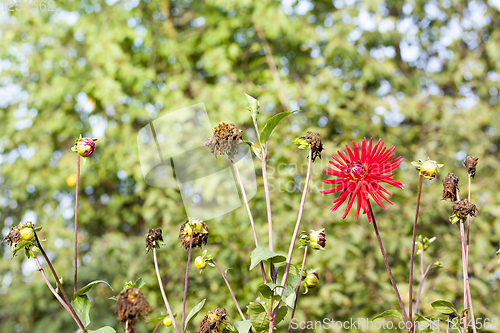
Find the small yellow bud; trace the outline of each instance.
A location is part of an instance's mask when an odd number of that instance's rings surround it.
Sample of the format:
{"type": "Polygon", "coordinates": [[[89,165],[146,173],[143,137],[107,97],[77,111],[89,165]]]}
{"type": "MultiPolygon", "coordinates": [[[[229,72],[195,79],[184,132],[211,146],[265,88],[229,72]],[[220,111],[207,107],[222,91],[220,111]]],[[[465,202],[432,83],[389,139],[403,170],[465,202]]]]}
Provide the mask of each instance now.
{"type": "Polygon", "coordinates": [[[172,326],[172,318],[171,320],[170,316],[167,316],[163,318],[162,324],[166,326],[167,327],[172,326]]]}
{"type": "Polygon", "coordinates": [[[420,175],[427,179],[434,179],[438,171],[438,165],[435,161],[429,160],[428,160],[421,165],[420,171],[420,175]]]}
{"type": "Polygon", "coordinates": [[[31,228],[25,227],[27,228],[23,228],[20,232],[21,236],[24,240],[29,240],[34,237],[34,232],[31,228]]]}
{"type": "Polygon", "coordinates": [[[195,260],[195,262],[194,262],[196,267],[201,270],[205,268],[207,266],[207,262],[206,261],[202,256],[198,256],[195,260]]]}

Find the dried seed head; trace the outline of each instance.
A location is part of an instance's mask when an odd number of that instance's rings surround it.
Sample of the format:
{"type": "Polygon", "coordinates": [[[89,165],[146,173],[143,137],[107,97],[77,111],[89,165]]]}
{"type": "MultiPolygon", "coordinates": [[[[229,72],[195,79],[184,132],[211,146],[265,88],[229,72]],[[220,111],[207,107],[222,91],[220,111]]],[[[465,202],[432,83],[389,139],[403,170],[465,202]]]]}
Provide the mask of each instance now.
{"type": "Polygon", "coordinates": [[[459,180],[453,173],[448,173],[448,174],[443,180],[443,196],[442,200],[450,199],[453,201],[457,201],[458,184],[459,180]]]}
{"type": "Polygon", "coordinates": [[[9,245],[11,248],[15,248],[15,246],[22,240],[21,233],[18,225],[13,227],[11,227],[9,232],[2,241],[3,244],[4,240],[8,246],[9,245]]]}
{"type": "Polygon", "coordinates": [[[205,142],[205,146],[209,147],[212,154],[216,157],[224,155],[231,157],[235,154],[237,150],[237,146],[239,142],[242,138],[241,131],[233,124],[228,124],[223,122],[214,128],[212,137],[208,138],[205,142]]]}
{"type": "Polygon", "coordinates": [[[228,318],[228,312],[223,308],[218,308],[216,307],[214,311],[209,311],[202,321],[200,325],[199,331],[196,333],[221,333],[227,331],[225,326],[232,326],[232,324],[228,321],[227,316],[228,318]]]}
{"type": "Polygon", "coordinates": [[[475,176],[476,168],[478,161],[478,157],[475,157],[467,156],[466,160],[464,162],[465,167],[467,168],[467,172],[470,177],[474,178],[475,176]]]}
{"type": "Polygon", "coordinates": [[[155,247],[158,248],[163,243],[162,230],[159,228],[155,229],[149,229],[149,232],[146,234],[145,239],[147,253],[152,249],[155,247]]]}
{"type": "Polygon", "coordinates": [[[460,218],[464,218],[468,216],[474,217],[478,211],[477,207],[466,199],[463,197],[460,201],[456,201],[453,205],[453,210],[454,214],[460,218]]]}
{"type": "Polygon", "coordinates": [[[314,133],[310,131],[308,131],[305,136],[300,137],[300,139],[304,139],[307,140],[311,148],[312,156],[312,157],[313,162],[317,156],[321,159],[321,152],[323,151],[323,147],[321,139],[319,133],[314,133]]]}
{"type": "Polygon", "coordinates": [[[193,234],[193,241],[192,246],[193,248],[198,247],[201,249],[202,245],[206,244],[208,239],[209,233],[208,227],[204,221],[194,218],[188,218],[188,220],[181,225],[179,236],[179,240],[181,241],[181,245],[184,249],[189,250],[191,234],[193,234]]]}
{"type": "Polygon", "coordinates": [[[146,320],[146,316],[152,309],[148,303],[146,299],[142,293],[138,288],[128,288],[130,289],[122,290],[117,297],[117,301],[115,307],[115,311],[118,315],[118,320],[123,328],[124,323],[128,322],[128,328],[130,333],[135,332],[134,327],[135,322],[139,319],[146,320]]]}

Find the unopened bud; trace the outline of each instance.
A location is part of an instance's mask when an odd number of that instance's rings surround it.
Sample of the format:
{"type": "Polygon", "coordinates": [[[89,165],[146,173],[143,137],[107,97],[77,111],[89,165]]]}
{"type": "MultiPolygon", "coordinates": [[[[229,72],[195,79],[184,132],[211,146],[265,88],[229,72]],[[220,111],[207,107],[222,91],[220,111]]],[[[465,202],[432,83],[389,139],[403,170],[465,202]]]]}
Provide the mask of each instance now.
{"type": "Polygon", "coordinates": [[[194,262],[196,267],[201,270],[205,268],[207,266],[207,262],[206,261],[202,256],[198,256],[195,260],[195,262],[194,262]]]}
{"type": "Polygon", "coordinates": [[[94,142],[98,140],[97,139],[87,138],[82,138],[80,135],[80,138],[76,140],[75,145],[72,149],[72,150],[77,152],[83,157],[88,157],[94,153],[96,147],[94,142]]]}

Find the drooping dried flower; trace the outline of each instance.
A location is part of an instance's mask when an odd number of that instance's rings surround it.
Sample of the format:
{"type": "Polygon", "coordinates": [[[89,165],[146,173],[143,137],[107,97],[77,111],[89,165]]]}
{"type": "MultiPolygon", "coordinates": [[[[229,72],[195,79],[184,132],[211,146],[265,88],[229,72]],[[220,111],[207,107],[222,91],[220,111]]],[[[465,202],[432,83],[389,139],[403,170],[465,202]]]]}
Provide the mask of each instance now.
{"type": "Polygon", "coordinates": [[[308,131],[305,135],[298,138],[294,139],[293,143],[295,144],[299,144],[299,149],[303,149],[309,146],[311,147],[312,157],[313,162],[317,156],[321,159],[321,153],[324,149],[323,148],[322,142],[319,133],[314,133],[310,131],[308,131]]]}
{"type": "Polygon", "coordinates": [[[233,124],[228,124],[223,122],[214,128],[212,136],[205,141],[205,146],[209,147],[212,154],[216,157],[224,155],[231,157],[236,153],[238,144],[242,138],[241,131],[233,124]]]}
{"type": "Polygon", "coordinates": [[[452,207],[453,209],[453,213],[459,217],[460,218],[464,218],[468,216],[474,217],[478,211],[477,207],[465,198],[463,198],[458,201],[455,202],[452,207]]]}
{"type": "Polygon", "coordinates": [[[476,168],[478,161],[478,159],[480,158],[476,157],[467,156],[466,160],[464,162],[465,167],[467,168],[467,172],[470,177],[473,178],[475,177],[476,168]]]}
{"type": "Polygon", "coordinates": [[[158,248],[165,243],[163,243],[162,230],[159,228],[156,229],[149,229],[148,233],[146,234],[145,239],[147,253],[149,253],[149,251],[155,247],[158,248]]]}
{"type": "Polygon", "coordinates": [[[202,245],[206,244],[208,239],[209,233],[208,227],[204,221],[194,218],[188,218],[188,220],[181,225],[179,236],[179,240],[181,241],[181,245],[184,249],[189,250],[191,234],[193,234],[193,241],[192,246],[193,248],[198,247],[201,249],[202,245]]]}
{"type": "Polygon", "coordinates": [[[124,328],[124,324],[128,322],[128,329],[129,333],[133,333],[136,332],[134,328],[135,322],[139,319],[146,320],[146,316],[152,309],[148,303],[145,297],[142,293],[138,288],[130,288],[121,291],[117,297],[117,301],[115,307],[115,312],[118,316],[117,318],[120,323],[124,328]]]}
{"type": "Polygon", "coordinates": [[[327,194],[335,192],[342,191],[341,195],[334,201],[335,205],[330,210],[335,211],[344,203],[349,195],[349,198],[345,212],[342,218],[346,217],[353,204],[357,197],[357,205],[355,221],[357,221],[361,208],[363,210],[363,214],[367,214],[369,222],[371,223],[371,217],[369,213],[369,195],[381,208],[385,209],[381,201],[385,200],[392,205],[393,204],[384,193],[391,196],[391,193],[382,187],[380,183],[385,183],[402,189],[404,185],[400,182],[391,178],[395,173],[388,173],[398,167],[402,161],[401,157],[394,159],[394,146],[388,148],[384,147],[384,143],[380,138],[372,149],[372,138],[368,143],[365,137],[362,142],[361,155],[359,149],[359,143],[353,142],[353,151],[346,145],[347,153],[338,151],[339,158],[332,154],[333,161],[328,162],[336,167],[338,171],[327,167],[325,173],[337,177],[336,179],[322,181],[327,184],[338,184],[335,188],[320,192],[327,194]]]}
{"type": "Polygon", "coordinates": [[[456,201],[457,199],[457,192],[459,191],[458,186],[459,179],[452,173],[448,173],[448,174],[443,180],[443,196],[442,200],[451,199],[452,201],[456,201]]]}
{"type": "Polygon", "coordinates": [[[208,311],[207,315],[203,319],[200,326],[198,333],[222,333],[231,332],[235,331],[234,327],[228,320],[228,313],[225,308],[220,308],[216,307],[214,311],[208,311]]]}

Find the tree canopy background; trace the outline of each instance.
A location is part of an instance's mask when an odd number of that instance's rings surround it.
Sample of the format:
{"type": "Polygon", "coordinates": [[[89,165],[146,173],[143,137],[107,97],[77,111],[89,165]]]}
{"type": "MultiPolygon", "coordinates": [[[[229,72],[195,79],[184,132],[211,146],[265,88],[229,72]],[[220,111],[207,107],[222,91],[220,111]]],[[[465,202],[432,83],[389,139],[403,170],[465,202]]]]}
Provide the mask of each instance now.
{"type": "MultiPolygon", "coordinates": [[[[467,192],[467,174],[461,163],[467,155],[479,157],[478,171],[472,183],[472,200],[481,211],[471,224],[470,278],[476,318],[500,318],[498,250],[500,230],[499,154],[500,1],[426,1],[284,0],[238,1],[74,0],[55,3],[54,12],[0,11],[0,218],[5,236],[10,226],[29,219],[44,227],[40,234],[67,289],[71,286],[74,189],[71,176],[76,173],[76,155],[69,150],[79,134],[98,138],[96,152],[82,168],[80,200],[79,286],[96,279],[106,279],[116,291],[99,286],[92,290],[92,327],[109,325],[119,329],[109,297],[118,293],[125,282],[142,276],[147,283],[144,292],[153,309],[149,322],[138,325],[140,332],[151,332],[164,308],[157,284],[151,256],[144,257],[144,236],[149,228],[162,227],[167,245],[160,250],[159,258],[165,286],[175,312],[181,311],[186,254],[177,241],[179,227],[187,217],[178,190],[146,186],[140,167],[137,146],[137,131],[156,117],[203,101],[214,127],[219,121],[232,122],[244,130],[244,138],[255,139],[244,91],[261,101],[260,126],[265,118],[285,110],[302,110],[285,121],[271,137],[269,171],[275,227],[275,251],[286,253],[299,204],[307,153],[293,148],[291,141],[309,130],[320,133],[325,147],[322,160],[315,163],[302,229],[326,228],[327,250],[309,258],[307,267],[320,269],[320,286],[299,299],[298,320],[369,318],[397,304],[373,231],[364,216],[355,224],[352,213],[342,221],[342,210],[330,212],[335,195],[321,195],[323,171],[330,156],[349,142],[367,137],[382,138],[406,159],[393,176],[405,184],[405,190],[393,189],[395,203],[385,211],[376,207],[376,215],[389,258],[404,301],[408,305],[408,277],[412,227],[419,176],[409,162],[429,157],[445,165],[436,180],[424,185],[418,234],[438,238],[426,253],[426,263],[438,258],[444,267],[426,279],[421,306],[422,314],[434,314],[430,302],[445,298],[462,307],[461,247],[458,226],[448,223],[452,203],[441,201],[441,180],[449,171],[459,176],[462,196],[467,192]],[[273,76],[272,62],[282,86],[273,76]],[[270,49],[273,61],[265,58],[270,49]]],[[[76,326],[45,286],[33,263],[19,256],[11,260],[11,250],[4,244],[0,249],[0,332],[66,332],[76,326]]],[[[260,278],[258,270],[249,271],[249,253],[254,247],[244,206],[223,216],[207,221],[211,232],[207,248],[224,268],[232,267],[227,276],[243,308],[256,298],[260,278]]],[[[218,271],[209,268],[201,274],[191,273],[188,309],[206,297],[205,311],[217,306],[227,308],[234,322],[238,314],[218,271]]],[[[250,201],[261,242],[267,244],[267,222],[261,177],[257,177],[259,193],[250,201]]],[[[293,263],[299,265],[301,253],[297,250],[293,263]]],[[[419,281],[417,261],[415,283],[419,281]]]]}

